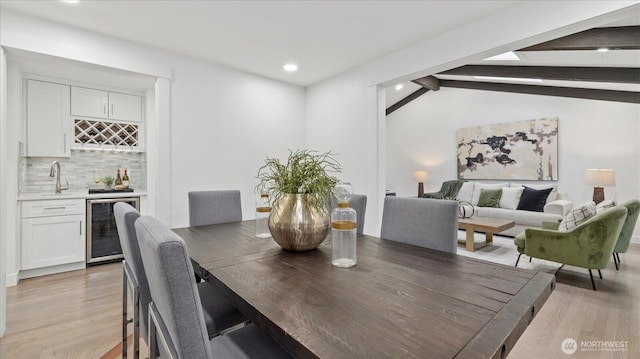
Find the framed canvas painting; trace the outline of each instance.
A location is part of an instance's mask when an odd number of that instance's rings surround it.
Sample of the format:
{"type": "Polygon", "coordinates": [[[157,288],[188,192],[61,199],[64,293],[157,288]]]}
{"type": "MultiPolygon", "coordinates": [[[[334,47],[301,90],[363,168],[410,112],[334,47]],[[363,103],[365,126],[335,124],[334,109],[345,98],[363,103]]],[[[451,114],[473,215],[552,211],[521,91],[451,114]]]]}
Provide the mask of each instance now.
{"type": "Polygon", "coordinates": [[[457,155],[458,179],[532,180],[549,181],[558,179],[558,118],[543,118],[531,120],[459,129],[457,133],[458,150],[457,155]]]}

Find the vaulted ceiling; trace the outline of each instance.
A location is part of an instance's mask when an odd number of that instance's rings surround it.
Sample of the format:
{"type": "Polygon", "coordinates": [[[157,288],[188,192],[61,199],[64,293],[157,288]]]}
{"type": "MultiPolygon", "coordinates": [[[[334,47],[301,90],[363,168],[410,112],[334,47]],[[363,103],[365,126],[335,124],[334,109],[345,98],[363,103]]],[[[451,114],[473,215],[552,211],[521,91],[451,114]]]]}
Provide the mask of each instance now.
{"type": "Polygon", "coordinates": [[[640,103],[640,25],[615,26],[592,29],[518,50],[514,52],[517,57],[510,60],[489,60],[479,64],[473,64],[456,68],[413,80],[411,85],[406,91],[413,91],[387,107],[387,115],[417,98],[430,92],[437,91],[442,87],[508,92],[624,102],[640,103]],[[607,59],[600,63],[583,61],[598,55],[607,59]],[[554,61],[545,61],[545,57],[554,61]],[[582,56],[583,65],[579,61],[582,56]]]}

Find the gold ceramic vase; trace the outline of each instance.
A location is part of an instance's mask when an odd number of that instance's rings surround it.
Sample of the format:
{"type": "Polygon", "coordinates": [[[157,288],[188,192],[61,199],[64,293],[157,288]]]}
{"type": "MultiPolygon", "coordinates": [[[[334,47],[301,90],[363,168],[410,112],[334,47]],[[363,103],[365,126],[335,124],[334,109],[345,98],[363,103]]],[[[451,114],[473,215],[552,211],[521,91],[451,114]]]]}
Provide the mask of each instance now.
{"type": "Polygon", "coordinates": [[[285,250],[298,251],[307,251],[317,248],[326,238],[330,229],[330,217],[328,211],[316,208],[312,197],[305,194],[287,194],[275,203],[268,220],[268,226],[274,240],[285,250]]]}

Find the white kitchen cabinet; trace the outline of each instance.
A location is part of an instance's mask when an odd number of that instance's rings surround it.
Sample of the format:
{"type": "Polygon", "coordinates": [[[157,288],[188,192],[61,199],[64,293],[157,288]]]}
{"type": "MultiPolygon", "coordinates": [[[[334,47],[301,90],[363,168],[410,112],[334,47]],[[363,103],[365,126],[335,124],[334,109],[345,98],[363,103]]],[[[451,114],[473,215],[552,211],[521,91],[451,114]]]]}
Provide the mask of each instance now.
{"type": "Polygon", "coordinates": [[[73,86],[71,89],[71,114],[75,116],[101,118],[131,122],[141,122],[142,118],[142,97],[140,96],[126,94],[73,86]]]}
{"type": "Polygon", "coordinates": [[[85,199],[57,199],[42,201],[26,201],[22,203],[21,270],[28,270],[85,261],[86,236],[85,231],[85,199]]]}
{"type": "Polygon", "coordinates": [[[70,86],[47,82],[32,80],[27,80],[27,94],[26,155],[32,157],[70,157],[70,151],[72,140],[72,122],[70,116],[70,86]]]}

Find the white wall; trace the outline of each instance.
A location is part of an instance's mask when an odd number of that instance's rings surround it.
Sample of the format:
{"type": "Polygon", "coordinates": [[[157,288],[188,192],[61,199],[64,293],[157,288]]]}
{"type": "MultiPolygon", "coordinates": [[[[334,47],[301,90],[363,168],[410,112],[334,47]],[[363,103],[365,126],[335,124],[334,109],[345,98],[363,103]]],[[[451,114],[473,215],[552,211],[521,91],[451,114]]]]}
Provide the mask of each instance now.
{"type": "Polygon", "coordinates": [[[254,187],[257,183],[257,171],[264,163],[265,156],[286,158],[288,148],[294,149],[304,147],[304,88],[247,74],[212,64],[187,60],[175,62],[175,74],[171,92],[172,116],[171,132],[172,192],[172,227],[188,226],[188,209],[187,192],[192,190],[241,189],[243,216],[245,220],[255,218],[255,206],[254,187]]]}
{"type": "MultiPolygon", "coordinates": [[[[0,338],[4,335],[6,324],[6,261],[6,231],[0,231],[0,338]]],[[[5,228],[6,215],[8,208],[7,203],[5,199],[6,195],[6,187],[4,184],[6,151],[6,141],[2,140],[0,142],[0,228],[5,228]]],[[[0,93],[6,93],[6,56],[4,50],[0,48],[0,93]]],[[[0,96],[0,139],[4,139],[6,120],[6,96],[0,96]]]]}
{"type": "Polygon", "coordinates": [[[610,168],[616,171],[616,190],[605,193],[608,198],[614,196],[619,201],[640,197],[638,170],[640,163],[640,148],[637,135],[640,127],[640,105],[636,104],[497,92],[442,88],[437,92],[429,92],[387,116],[387,185],[403,196],[416,195],[416,184],[412,179],[413,170],[424,169],[430,173],[425,188],[426,192],[438,190],[443,181],[457,178],[456,160],[457,156],[456,130],[460,128],[519,121],[540,118],[559,117],[558,155],[558,186],[560,192],[566,192],[575,203],[590,200],[593,188],[584,185],[583,173],[585,168],[610,168]]]}

